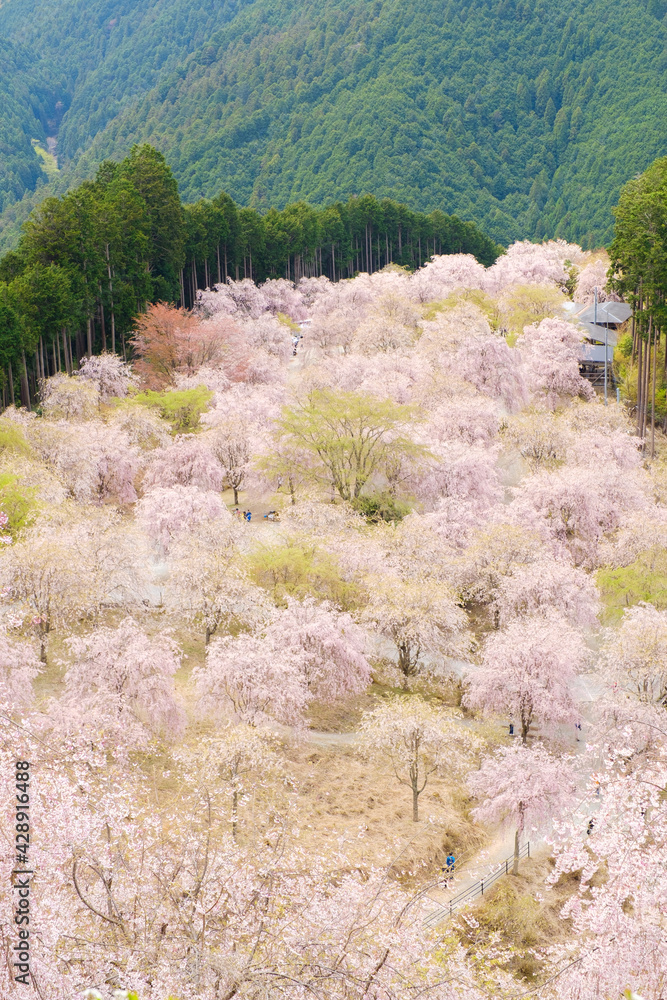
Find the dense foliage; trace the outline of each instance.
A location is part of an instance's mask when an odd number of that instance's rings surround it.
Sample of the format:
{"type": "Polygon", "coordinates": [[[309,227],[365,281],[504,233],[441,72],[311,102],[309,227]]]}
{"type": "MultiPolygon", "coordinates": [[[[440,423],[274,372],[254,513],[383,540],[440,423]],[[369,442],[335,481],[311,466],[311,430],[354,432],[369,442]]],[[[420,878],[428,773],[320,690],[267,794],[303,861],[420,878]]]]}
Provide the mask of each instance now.
{"type": "Polygon", "coordinates": [[[638,434],[651,437],[651,454],[655,454],[655,421],[663,419],[663,430],[667,425],[667,409],[665,402],[667,379],[667,346],[661,342],[667,326],[667,157],[656,160],[642,175],[634,178],[624,186],[615,213],[616,220],[614,238],[610,248],[610,274],[612,286],[633,304],[634,311],[632,332],[619,341],[616,357],[616,366],[622,380],[624,396],[634,406],[638,434]]]}
{"type": "MultiPolygon", "coordinates": [[[[513,245],[486,269],[471,255],[437,255],[414,273],[395,266],[334,281],[326,276],[229,281],[199,295],[194,311],[153,303],[136,322],[133,363],[108,350],[40,380],[38,409],[7,406],[0,417],[0,777],[7,792],[0,814],[0,994],[17,1000],[14,871],[30,861],[30,969],[36,992],[49,1000],[313,1000],[511,999],[530,991],[548,1000],[664,996],[666,954],[667,610],[630,594],[617,622],[602,630],[597,580],[642,565],[664,566],[667,487],[664,459],[644,461],[623,405],[604,405],[577,372],[578,330],[562,316],[563,290],[599,259],[561,242],[513,245]],[[449,916],[449,900],[502,860],[479,908],[449,916]],[[15,797],[17,761],[30,761],[30,814],[15,797]],[[516,903],[497,931],[484,916],[509,892],[516,903]],[[525,908],[532,914],[530,936],[519,933],[525,908]],[[26,854],[14,838],[31,825],[26,854]],[[527,313],[535,321],[506,337],[527,313]]],[[[110,183],[134,184],[128,163],[110,183]]]]}
{"type": "Polygon", "coordinates": [[[163,156],[150,146],[134,146],[129,156],[119,164],[107,161],[101,165],[93,181],[85,182],[61,198],[49,197],[37,207],[26,224],[18,247],[0,259],[0,365],[5,373],[2,384],[13,401],[15,379],[26,404],[39,379],[64,367],[69,372],[80,357],[120,345],[126,355],[126,334],[148,302],[178,300],[184,306],[195,307],[201,289],[236,278],[330,276],[334,281],[362,269],[372,273],[390,263],[413,268],[436,254],[472,253],[489,266],[500,249],[474,225],[436,211],[426,216],[387,199],[379,201],[369,195],[318,210],[301,203],[262,214],[254,209],[239,209],[226,193],[182,207],[176,182],[163,156]]]}
{"type": "Polygon", "coordinates": [[[150,141],[166,154],[187,202],[225,190],[240,204],[266,208],[303,200],[319,205],[371,190],[427,212],[437,208],[473,219],[503,244],[517,238],[563,235],[593,246],[611,237],[611,209],[621,185],[663,152],[665,45],[664,0],[633,0],[621,6],[609,0],[526,3],[522,0],[419,2],[343,0],[291,3],[176,0],[132,2],[8,0],[0,6],[0,36],[3,40],[3,108],[0,118],[0,201],[6,224],[26,216],[41,164],[29,140],[57,137],[61,188],[92,175],[103,158],[124,156],[134,142],[150,141]],[[28,191],[28,204],[11,204],[28,191]]]}

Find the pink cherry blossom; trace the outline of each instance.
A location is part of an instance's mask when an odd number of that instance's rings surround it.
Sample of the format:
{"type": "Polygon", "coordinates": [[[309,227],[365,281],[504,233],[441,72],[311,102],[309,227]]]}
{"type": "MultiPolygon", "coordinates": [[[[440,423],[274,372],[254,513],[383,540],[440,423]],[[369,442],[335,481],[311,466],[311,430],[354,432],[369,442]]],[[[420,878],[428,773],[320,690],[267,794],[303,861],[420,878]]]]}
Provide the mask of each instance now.
{"type": "Polygon", "coordinates": [[[76,378],[92,382],[97,387],[100,399],[105,402],[114,397],[126,397],[130,388],[138,384],[139,380],[130,367],[119,355],[104,352],[100,355],[95,355],[82,359],[79,368],[75,373],[76,378]]]}
{"type": "Polygon", "coordinates": [[[544,561],[540,560],[515,570],[512,575],[502,578],[492,609],[500,624],[504,625],[514,618],[533,615],[540,612],[557,611],[575,627],[596,627],[600,606],[599,597],[594,583],[589,574],[567,562],[552,560],[544,561]]]}
{"type": "Polygon", "coordinates": [[[578,275],[574,298],[576,302],[585,305],[593,304],[595,299],[595,290],[597,287],[597,297],[599,303],[610,301],[620,301],[620,297],[614,291],[607,289],[608,281],[609,259],[605,256],[584,264],[578,275]]]}
{"type": "Polygon", "coordinates": [[[561,240],[553,240],[538,244],[526,240],[513,243],[486,272],[484,286],[492,294],[496,294],[507,286],[550,283],[564,288],[568,278],[567,262],[576,264],[584,259],[584,255],[580,247],[561,240]]]}
{"type": "Polygon", "coordinates": [[[11,638],[0,631],[0,709],[6,713],[13,714],[31,705],[33,700],[33,683],[41,668],[34,650],[30,644],[11,638]]]}
{"type": "Polygon", "coordinates": [[[560,319],[544,319],[537,325],[526,327],[517,344],[526,368],[529,386],[536,395],[544,397],[549,405],[556,405],[560,396],[578,396],[589,400],[594,398],[594,391],[590,383],[580,376],[578,367],[582,334],[574,325],[560,319]]]}
{"type": "Polygon", "coordinates": [[[454,360],[457,373],[481,392],[495,399],[501,400],[510,411],[518,409],[526,402],[526,389],[520,354],[516,349],[512,349],[500,335],[490,335],[469,337],[459,349],[454,360]]]}
{"type": "Polygon", "coordinates": [[[84,636],[69,637],[66,641],[73,659],[65,674],[65,691],[63,705],[68,713],[80,713],[94,726],[109,726],[125,740],[142,733],[144,725],[173,736],[181,732],[184,726],[184,714],[174,695],[173,677],[180,664],[179,650],[174,641],[165,633],[151,638],[131,619],[127,618],[114,628],[102,627],[84,636]]]}
{"type": "Polygon", "coordinates": [[[555,471],[543,471],[526,479],[516,490],[510,510],[514,520],[539,532],[545,540],[550,541],[557,553],[571,557],[577,565],[594,565],[597,558],[597,548],[604,535],[619,527],[625,514],[645,508],[648,502],[638,483],[629,475],[621,476],[611,468],[565,468],[555,471]]]}
{"type": "Polygon", "coordinates": [[[310,697],[330,704],[345,696],[362,692],[371,681],[371,670],[365,656],[366,638],[363,632],[347,613],[340,612],[327,602],[317,603],[310,598],[300,602],[290,599],[287,610],[278,614],[266,631],[266,640],[276,651],[280,650],[297,662],[305,680],[310,697]]]}
{"type": "Polygon", "coordinates": [[[571,764],[561,756],[557,758],[540,745],[529,749],[521,745],[503,748],[484,760],[479,771],[469,774],[467,783],[470,790],[481,802],[472,812],[477,820],[488,823],[504,822],[515,827],[514,874],[518,873],[520,840],[530,828],[546,824],[573,803],[576,789],[576,782],[571,764]]]}
{"type": "Polygon", "coordinates": [[[136,511],[137,520],[150,539],[161,546],[164,551],[168,551],[173,542],[183,535],[196,529],[201,523],[219,521],[223,525],[229,522],[231,516],[217,493],[210,491],[204,491],[192,486],[175,485],[171,487],[154,487],[147,491],[137,504],[136,511]]]}
{"type": "Polygon", "coordinates": [[[150,489],[154,487],[192,486],[204,491],[218,492],[222,489],[223,470],[214,453],[201,437],[193,435],[182,435],[171,444],[154,452],[145,474],[143,482],[144,489],[150,489]]]}
{"type": "Polygon", "coordinates": [[[523,744],[527,741],[533,723],[547,724],[577,720],[578,713],[571,691],[574,676],[588,661],[588,653],[581,636],[555,612],[512,620],[502,631],[489,635],[484,645],[482,667],[471,672],[465,696],[465,705],[495,714],[505,714],[518,726],[523,744]]]}

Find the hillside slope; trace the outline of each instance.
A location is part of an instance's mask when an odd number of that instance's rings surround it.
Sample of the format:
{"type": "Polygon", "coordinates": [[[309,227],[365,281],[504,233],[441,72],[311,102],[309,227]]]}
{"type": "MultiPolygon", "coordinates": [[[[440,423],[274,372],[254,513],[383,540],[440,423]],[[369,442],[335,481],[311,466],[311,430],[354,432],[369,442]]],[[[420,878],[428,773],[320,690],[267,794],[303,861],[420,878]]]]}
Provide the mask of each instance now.
{"type": "Polygon", "coordinates": [[[57,135],[62,186],[90,175],[101,158],[124,154],[134,141],[150,141],[165,152],[187,201],[225,189],[241,203],[281,206],[300,197],[316,204],[370,190],[427,211],[437,207],[481,223],[496,240],[559,234],[590,245],[610,238],[613,205],[621,184],[666,150],[663,125],[667,112],[666,3],[661,0],[629,0],[620,6],[609,0],[566,0],[557,7],[543,0],[481,0],[471,7],[465,0],[399,2],[394,0],[213,0],[205,5],[199,0],[52,0],[7,0],[0,8],[0,34],[23,65],[1,83],[7,111],[0,119],[0,143],[11,155],[0,164],[0,205],[33,188],[39,164],[27,137],[43,139],[59,118],[54,109],[59,101],[63,112],[57,135]]]}

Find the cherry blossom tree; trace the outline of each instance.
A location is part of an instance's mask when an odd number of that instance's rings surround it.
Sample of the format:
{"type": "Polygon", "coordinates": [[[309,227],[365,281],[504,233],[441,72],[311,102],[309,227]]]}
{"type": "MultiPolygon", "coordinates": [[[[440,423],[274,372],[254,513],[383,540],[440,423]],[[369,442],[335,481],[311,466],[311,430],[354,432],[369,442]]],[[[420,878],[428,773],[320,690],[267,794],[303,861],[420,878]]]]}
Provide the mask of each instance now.
{"type": "Polygon", "coordinates": [[[399,699],[394,699],[365,714],[360,727],[365,751],[389,762],[398,781],[410,788],[412,796],[412,820],[419,822],[419,798],[432,774],[445,768],[450,775],[456,772],[477,746],[477,741],[456,722],[442,711],[437,711],[420,699],[412,698],[409,703],[399,699]]]}
{"type": "Polygon", "coordinates": [[[237,840],[241,808],[250,795],[266,784],[266,778],[284,774],[278,751],[279,747],[275,736],[267,731],[244,725],[228,726],[220,733],[197,742],[195,748],[179,752],[178,757],[185,759],[187,780],[193,784],[201,784],[211,794],[210,774],[219,776],[224,783],[230,804],[229,818],[233,841],[237,840]]]}
{"type": "Polygon", "coordinates": [[[439,445],[431,445],[432,460],[422,462],[415,473],[407,477],[417,497],[433,508],[441,498],[449,498],[472,504],[478,511],[492,506],[500,499],[501,492],[496,463],[497,456],[494,450],[477,445],[470,445],[457,441],[446,441],[439,445]]]}
{"type": "Polygon", "coordinates": [[[369,581],[370,601],[361,614],[361,622],[377,630],[379,634],[393,643],[397,651],[399,669],[403,675],[406,688],[410,677],[416,676],[424,655],[458,655],[464,650],[469,639],[465,631],[466,616],[450,589],[442,584],[379,577],[369,581]]]}
{"type": "Polygon", "coordinates": [[[330,704],[348,695],[361,693],[371,681],[371,670],[365,656],[366,638],[363,632],[347,613],[340,612],[328,602],[317,603],[312,598],[299,601],[289,598],[287,610],[278,613],[266,631],[266,639],[275,650],[281,650],[298,664],[303,675],[310,697],[330,704]]]}
{"type": "Polygon", "coordinates": [[[574,297],[577,303],[588,305],[594,303],[596,287],[599,303],[610,301],[620,301],[620,297],[612,290],[608,289],[608,274],[610,262],[606,254],[594,260],[585,262],[578,274],[574,297]]]}
{"type": "Polygon", "coordinates": [[[250,279],[246,278],[238,281],[228,278],[227,282],[214,285],[212,291],[199,291],[197,297],[197,310],[199,314],[208,317],[220,314],[224,315],[256,318],[268,310],[268,303],[262,287],[257,285],[250,279]]]}
{"type": "Polygon", "coordinates": [[[119,355],[105,352],[100,355],[95,355],[82,359],[78,371],[74,373],[76,378],[93,383],[97,387],[100,401],[105,402],[114,397],[122,398],[127,396],[131,388],[138,385],[139,379],[132,371],[131,366],[124,361],[119,355]]]}
{"type": "Polygon", "coordinates": [[[520,413],[509,418],[502,429],[502,438],[513,445],[528,464],[532,471],[554,468],[565,460],[569,436],[562,424],[549,409],[539,409],[520,413]]]}
{"type": "Polygon", "coordinates": [[[552,612],[546,615],[535,615],[511,621],[505,629],[489,636],[484,645],[482,667],[470,674],[464,699],[466,706],[495,714],[506,713],[518,722],[523,745],[527,743],[531,724],[576,721],[579,715],[571,691],[571,684],[575,674],[588,661],[587,649],[580,635],[557,614],[552,612]]]}
{"type": "Polygon", "coordinates": [[[256,319],[244,321],[240,326],[243,338],[252,352],[257,351],[264,351],[284,365],[292,358],[293,351],[292,335],[293,328],[285,317],[281,321],[270,315],[264,315],[256,319]]]}
{"type": "Polygon", "coordinates": [[[321,310],[313,313],[310,324],[304,329],[303,343],[299,350],[309,356],[317,350],[326,354],[334,354],[340,349],[345,354],[349,352],[354,340],[354,335],[360,321],[359,313],[352,308],[343,306],[332,310],[321,310]]]}
{"type": "Polygon", "coordinates": [[[111,499],[126,504],[136,501],[135,481],[141,466],[141,457],[138,448],[132,444],[122,428],[112,428],[98,421],[89,421],[84,424],[69,423],[64,420],[54,424],[43,421],[33,435],[33,442],[45,462],[53,468],[71,496],[80,503],[103,503],[111,499]]]}
{"type": "Polygon", "coordinates": [[[418,302],[430,302],[445,298],[457,289],[481,289],[486,281],[485,269],[472,254],[449,254],[447,255],[435,255],[411,277],[409,285],[410,293],[418,302]]]}
{"type": "Polygon", "coordinates": [[[237,420],[232,420],[222,423],[218,423],[207,439],[212,452],[222,471],[224,483],[233,490],[234,498],[234,504],[238,505],[238,495],[243,486],[248,474],[250,460],[251,456],[248,429],[244,422],[237,420]]]}
{"type": "Polygon", "coordinates": [[[314,699],[332,702],[350,694],[362,692],[370,680],[370,667],[363,653],[366,638],[347,614],[338,611],[326,602],[318,605],[312,599],[301,602],[289,600],[287,610],[276,612],[271,621],[256,629],[255,633],[217,639],[209,646],[205,670],[197,670],[197,683],[203,705],[210,709],[232,707],[235,717],[255,726],[269,718],[288,724],[299,723],[308,704],[314,699]]]}
{"type": "Polygon", "coordinates": [[[206,646],[223,625],[229,626],[233,623],[256,624],[258,619],[267,614],[263,593],[247,581],[237,561],[240,525],[236,525],[231,519],[216,519],[196,526],[194,531],[181,535],[171,548],[171,571],[167,586],[166,600],[176,613],[182,615],[190,624],[203,629],[206,646]]]}
{"type": "Polygon", "coordinates": [[[409,301],[393,293],[389,292],[381,296],[356,328],[352,345],[354,350],[364,354],[386,353],[398,351],[407,351],[414,342],[417,336],[419,315],[409,301]]]}
{"type": "Polygon", "coordinates": [[[658,610],[651,604],[641,601],[637,606],[625,609],[618,628],[605,630],[605,639],[602,654],[607,676],[621,687],[643,702],[654,703],[664,703],[667,698],[667,612],[658,610]]]}
{"type": "Polygon", "coordinates": [[[521,355],[516,349],[512,349],[501,336],[493,334],[468,337],[456,354],[454,360],[455,368],[462,378],[471,383],[477,390],[494,399],[501,400],[510,411],[518,410],[525,402],[527,397],[524,373],[521,364],[521,355]]]}
{"type": "Polygon", "coordinates": [[[468,788],[481,803],[472,810],[475,817],[480,822],[511,824],[515,829],[515,843],[513,873],[518,875],[519,865],[520,841],[527,828],[546,824],[572,804],[576,789],[576,782],[572,766],[562,755],[557,758],[539,744],[530,749],[520,745],[500,749],[484,760],[479,770],[468,775],[468,788]]]}
{"type": "Polygon", "coordinates": [[[490,400],[473,396],[462,396],[442,404],[429,415],[428,434],[431,441],[462,441],[470,445],[490,444],[499,432],[500,416],[498,405],[490,400]]]}
{"type": "Polygon", "coordinates": [[[639,482],[631,475],[619,476],[617,470],[610,468],[565,467],[556,471],[542,471],[524,480],[516,490],[510,511],[515,522],[530,527],[551,543],[556,553],[573,559],[576,565],[594,565],[597,558],[597,547],[605,535],[619,527],[626,514],[646,508],[647,501],[639,482]]]}
{"type": "Polygon", "coordinates": [[[33,700],[33,682],[40,672],[40,664],[31,645],[0,632],[0,710],[7,714],[14,714],[29,708],[33,700]]]}
{"type": "Polygon", "coordinates": [[[78,564],[72,538],[61,526],[47,521],[38,523],[25,534],[21,541],[11,546],[0,563],[0,576],[14,606],[31,617],[40,646],[40,659],[45,663],[48,637],[53,628],[65,624],[78,614],[85,612],[89,604],[88,584],[78,564]]]}
{"type": "Polygon", "coordinates": [[[592,385],[579,374],[580,347],[583,335],[574,325],[559,319],[544,319],[537,325],[525,327],[524,332],[517,342],[527,373],[529,386],[536,395],[545,399],[548,406],[555,406],[561,396],[579,396],[584,399],[593,399],[595,394],[592,385]]]}
{"type": "Polygon", "coordinates": [[[166,633],[150,637],[129,617],[115,627],[99,627],[87,635],[69,637],[66,642],[73,659],[65,674],[65,690],[61,711],[66,725],[71,713],[82,713],[92,725],[109,729],[129,742],[145,737],[145,726],[172,736],[181,732],[185,722],[184,712],[175,699],[173,678],[180,664],[178,645],[166,633]]]}
{"type": "MultiPolygon", "coordinates": [[[[505,577],[535,560],[540,548],[541,540],[536,532],[528,530],[524,526],[509,522],[501,516],[482,525],[466,526],[465,545],[459,553],[458,567],[454,577],[459,594],[463,600],[481,605],[488,605],[494,600],[505,577]]],[[[429,519],[438,517],[432,514],[429,519]]]]}
{"type": "Polygon", "coordinates": [[[161,546],[164,552],[168,552],[174,541],[201,524],[213,522],[218,522],[223,529],[231,518],[219,495],[211,491],[204,491],[192,486],[177,485],[170,487],[153,487],[137,502],[136,509],[137,521],[152,541],[161,546]]]}
{"type": "Polygon", "coordinates": [[[95,416],[99,409],[100,394],[98,386],[94,381],[82,380],[64,373],[58,373],[40,382],[40,398],[43,412],[49,419],[73,421],[81,421],[88,420],[95,416]]]}
{"type": "MultiPolygon", "coordinates": [[[[72,967],[76,967],[76,990],[110,999],[126,990],[145,1000],[179,996],[189,1000],[218,1000],[226,995],[263,996],[282,988],[295,1000],[305,1000],[315,992],[332,1000],[349,1000],[362,989],[379,998],[426,991],[444,1000],[483,1000],[487,990],[510,989],[509,977],[501,973],[487,974],[482,990],[462,948],[454,945],[444,955],[441,943],[424,935],[421,922],[426,910],[397,883],[386,863],[360,868],[339,848],[320,857],[277,823],[266,831],[260,851],[233,842],[225,814],[216,812],[215,799],[199,782],[187,784],[170,810],[161,787],[138,761],[115,757],[70,739],[69,746],[52,735],[53,752],[26,737],[19,743],[22,758],[39,762],[41,778],[31,789],[32,828],[31,859],[42,875],[30,885],[33,903],[40,915],[40,933],[31,940],[31,971],[40,992],[51,1000],[72,1000],[72,967]]],[[[2,761],[2,781],[11,785],[18,744],[6,738],[2,761]]],[[[0,990],[11,1000],[18,998],[23,987],[11,981],[11,967],[5,962],[0,970],[0,990]]],[[[7,835],[0,856],[3,878],[17,866],[7,835]]],[[[3,932],[14,941],[10,913],[3,920],[3,932]]],[[[3,815],[3,832],[13,828],[3,815]]]]}
{"type": "Polygon", "coordinates": [[[667,775],[664,710],[623,698],[622,715],[602,745],[591,749],[597,762],[586,791],[590,802],[595,804],[594,823],[582,837],[582,826],[590,812],[562,818],[553,836],[555,865],[550,884],[577,871],[576,891],[566,902],[560,915],[572,925],[573,933],[566,946],[554,949],[551,966],[565,995],[590,999],[602,995],[658,997],[664,993],[667,950],[662,927],[665,915],[664,853],[667,846],[667,830],[663,801],[667,775]],[[594,937],[595,949],[589,946],[594,937]]]}
{"type": "Polygon", "coordinates": [[[565,289],[569,276],[568,265],[579,263],[586,258],[579,245],[569,244],[562,240],[553,240],[538,244],[526,240],[516,242],[507,249],[486,272],[484,285],[492,294],[496,294],[502,289],[512,285],[539,284],[550,283],[565,289]]]}
{"type": "Polygon", "coordinates": [[[500,584],[492,609],[499,625],[505,626],[512,619],[554,610],[566,618],[574,628],[594,627],[598,624],[597,618],[600,608],[599,596],[593,580],[590,575],[566,562],[552,560],[544,561],[538,560],[528,565],[517,569],[510,576],[506,576],[500,584]]]}
{"type": "Polygon", "coordinates": [[[213,640],[208,648],[205,668],[196,668],[193,674],[202,707],[214,713],[220,712],[249,725],[258,725],[270,719],[289,725],[300,723],[309,699],[308,691],[302,673],[289,654],[272,648],[261,635],[242,634],[237,637],[227,636],[213,640]]]}
{"type": "Polygon", "coordinates": [[[641,441],[626,430],[610,430],[606,432],[593,427],[583,434],[576,436],[567,452],[567,463],[600,468],[613,463],[618,467],[619,473],[628,472],[639,468],[641,464],[641,441]]]}
{"type": "Polygon", "coordinates": [[[176,486],[195,487],[204,491],[218,492],[222,489],[223,471],[213,451],[201,437],[192,435],[182,435],[167,447],[155,451],[145,474],[143,482],[144,489],[155,487],[172,487],[176,486]]]}

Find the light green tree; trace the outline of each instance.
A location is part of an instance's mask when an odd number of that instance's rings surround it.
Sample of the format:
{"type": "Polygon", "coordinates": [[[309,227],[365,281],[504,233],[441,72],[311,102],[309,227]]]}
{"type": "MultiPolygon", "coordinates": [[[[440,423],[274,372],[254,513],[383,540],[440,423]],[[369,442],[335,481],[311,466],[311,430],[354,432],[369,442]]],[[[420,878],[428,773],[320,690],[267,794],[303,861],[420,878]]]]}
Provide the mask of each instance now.
{"type": "Polygon", "coordinates": [[[329,484],[343,500],[350,501],[357,499],[372,476],[384,469],[392,456],[412,456],[417,459],[426,451],[410,439],[405,432],[416,415],[415,408],[355,392],[336,392],[326,389],[312,392],[304,401],[285,411],[281,423],[281,429],[289,440],[316,458],[314,473],[321,482],[329,484]]]}

